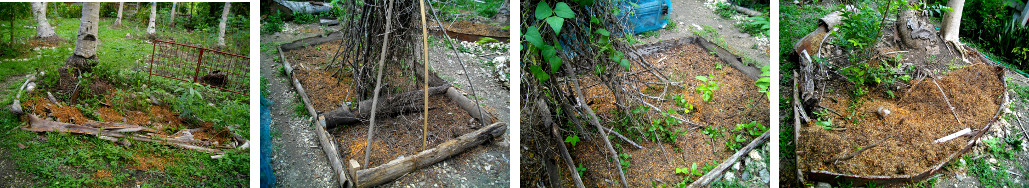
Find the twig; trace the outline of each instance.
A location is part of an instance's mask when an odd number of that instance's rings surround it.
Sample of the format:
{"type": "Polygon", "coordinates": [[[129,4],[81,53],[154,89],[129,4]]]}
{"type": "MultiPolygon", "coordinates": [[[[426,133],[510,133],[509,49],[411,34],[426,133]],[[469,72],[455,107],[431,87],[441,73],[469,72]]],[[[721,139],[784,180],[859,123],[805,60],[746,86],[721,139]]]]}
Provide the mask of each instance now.
{"type": "Polygon", "coordinates": [[[602,127],[602,128],[610,133],[614,134],[617,137],[630,144],[638,149],[642,149],[642,146],[639,145],[633,141],[625,137],[619,133],[611,129],[606,127],[602,127]]]}
{"type": "Polygon", "coordinates": [[[839,157],[823,161],[825,163],[831,163],[835,164],[837,162],[845,160],[848,160],[871,148],[876,146],[889,139],[893,137],[894,136],[890,136],[888,137],[883,139],[877,142],[867,146],[865,146],[850,154],[842,157],[839,157]]]}
{"type": "MultiPolygon", "coordinates": [[[[376,86],[373,93],[373,99],[372,103],[369,128],[368,130],[366,144],[364,162],[365,168],[373,166],[369,162],[371,146],[373,139],[376,115],[376,109],[378,101],[379,94],[381,87],[382,72],[384,71],[383,67],[387,50],[389,45],[389,37],[392,23],[387,23],[383,41],[383,47],[380,54],[378,70],[376,82],[376,86]]],[[[386,20],[392,20],[392,1],[387,1],[387,10],[386,8],[387,15],[386,20]]]]}
{"type": "MultiPolygon", "coordinates": [[[[584,185],[579,175],[574,162],[570,156],[569,152],[564,143],[558,143],[557,146],[560,152],[562,159],[564,160],[572,175],[573,180],[578,188],[583,188],[584,185]]],[[[550,116],[550,111],[547,106],[543,99],[537,98],[537,109],[543,112],[543,120],[546,125],[545,126],[551,127],[551,134],[555,139],[559,141],[563,138],[558,130],[559,129],[553,121],[550,116]]]]}
{"type": "Polygon", "coordinates": [[[953,115],[956,121],[958,121],[958,124],[963,126],[963,125],[960,120],[956,114],[957,113],[953,110],[955,109],[951,104],[945,93],[936,81],[935,77],[934,79],[933,77],[933,82],[936,86],[945,100],[945,101],[953,115]]]}

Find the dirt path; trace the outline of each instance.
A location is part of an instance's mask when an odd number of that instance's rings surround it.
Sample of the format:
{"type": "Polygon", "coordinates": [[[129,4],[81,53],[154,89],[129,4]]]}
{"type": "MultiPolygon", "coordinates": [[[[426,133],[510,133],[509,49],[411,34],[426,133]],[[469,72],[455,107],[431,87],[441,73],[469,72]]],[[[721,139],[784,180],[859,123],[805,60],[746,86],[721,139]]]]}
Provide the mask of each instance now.
{"type": "MultiPolygon", "coordinates": [[[[273,61],[271,57],[277,57],[277,54],[267,54],[262,51],[261,60],[261,76],[266,79],[268,83],[262,83],[267,89],[269,96],[264,96],[275,103],[270,107],[272,118],[271,124],[273,149],[272,164],[277,181],[276,187],[338,187],[338,181],[331,176],[332,172],[326,157],[317,140],[317,136],[312,127],[308,122],[306,116],[298,117],[292,109],[296,102],[294,89],[286,77],[278,74],[279,63],[273,61]]],[[[286,41],[296,39],[296,37],[274,37],[275,41],[286,41]]],[[[262,39],[274,38],[266,35],[262,39]]]]}
{"type": "MultiPolygon", "coordinates": [[[[15,159],[11,157],[10,151],[4,148],[0,148],[0,187],[30,187],[35,184],[34,180],[35,176],[34,174],[22,172],[18,167],[15,159]]],[[[13,85],[20,85],[25,79],[24,75],[17,75],[6,78],[0,85],[0,87],[7,87],[13,85]]],[[[6,99],[11,95],[15,95],[17,91],[0,93],[0,99],[6,99]]],[[[3,110],[7,110],[5,106],[3,110]]]]}
{"type": "Polygon", "coordinates": [[[660,41],[682,38],[693,35],[693,30],[699,30],[695,27],[709,26],[716,29],[719,34],[725,39],[729,46],[740,52],[742,56],[747,56],[754,59],[762,65],[769,65],[769,55],[767,51],[769,47],[769,41],[759,41],[754,36],[741,32],[739,28],[734,25],[735,21],[723,18],[713,12],[715,11],[706,5],[707,0],[673,0],[672,3],[673,12],[670,14],[672,18],[670,22],[676,22],[678,31],[674,31],[667,29],[660,30],[658,36],[644,39],[643,43],[654,43],[660,41]]]}

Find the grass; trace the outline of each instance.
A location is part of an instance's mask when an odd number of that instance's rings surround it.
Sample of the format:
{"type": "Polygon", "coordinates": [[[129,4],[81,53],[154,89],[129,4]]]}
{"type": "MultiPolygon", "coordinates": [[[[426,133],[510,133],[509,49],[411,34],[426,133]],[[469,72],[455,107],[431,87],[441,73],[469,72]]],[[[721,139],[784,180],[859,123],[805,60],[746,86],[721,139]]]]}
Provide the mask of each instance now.
{"type": "MultiPolygon", "coordinates": [[[[17,163],[18,170],[33,174],[37,186],[70,187],[123,187],[140,183],[146,185],[162,187],[239,187],[248,185],[249,165],[249,155],[244,151],[228,150],[223,158],[211,159],[212,154],[182,149],[153,143],[130,141],[132,146],[125,146],[91,136],[56,133],[35,133],[17,129],[24,124],[19,118],[3,109],[0,113],[0,149],[10,151],[8,158],[17,163]],[[136,170],[148,160],[159,160],[162,167],[136,170]],[[27,149],[18,149],[17,144],[26,145],[27,149]]],[[[88,80],[103,79],[122,91],[156,97],[170,105],[183,116],[190,116],[195,120],[215,123],[216,128],[232,130],[241,135],[249,135],[249,98],[207,87],[165,79],[155,78],[149,83],[147,73],[132,70],[142,65],[153,47],[137,37],[145,36],[144,27],[135,26],[133,22],[124,22],[126,26],[120,29],[110,29],[113,19],[104,18],[100,23],[98,52],[99,63],[88,80]],[[126,34],[132,34],[132,38],[125,38],[126,34]]],[[[40,79],[40,89],[44,92],[52,88],[57,79],[55,72],[72,53],[79,23],[79,19],[53,18],[50,21],[59,36],[69,41],[56,47],[33,50],[29,47],[21,47],[22,53],[16,57],[0,57],[0,78],[8,78],[36,71],[46,71],[48,75],[40,79]]],[[[167,32],[159,33],[159,36],[174,38],[178,41],[207,46],[217,41],[210,33],[167,32]]],[[[19,19],[15,33],[23,45],[36,30],[20,26],[34,25],[30,19],[19,19]]],[[[4,91],[0,91],[0,96],[6,96],[0,104],[5,106],[12,103],[13,94],[22,82],[12,83],[4,91]]],[[[86,102],[78,104],[80,108],[89,111],[98,105],[86,102]]],[[[232,40],[227,39],[231,47],[248,48],[242,45],[232,45],[232,40]]]]}

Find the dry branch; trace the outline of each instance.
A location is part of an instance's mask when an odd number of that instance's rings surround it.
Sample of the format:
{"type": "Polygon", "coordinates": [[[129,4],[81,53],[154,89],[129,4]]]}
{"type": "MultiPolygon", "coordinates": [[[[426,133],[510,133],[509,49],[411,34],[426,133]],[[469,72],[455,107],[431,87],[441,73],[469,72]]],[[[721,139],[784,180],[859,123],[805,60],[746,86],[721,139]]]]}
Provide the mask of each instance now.
{"type": "Polygon", "coordinates": [[[865,151],[880,144],[885,141],[893,137],[894,136],[890,136],[888,137],[883,139],[877,142],[870,145],[865,146],[848,155],[831,159],[829,159],[822,162],[829,163],[835,163],[841,161],[848,160],[854,157],[855,157],[865,151]]]}
{"type": "MultiPolygon", "coordinates": [[[[584,185],[581,179],[575,166],[575,163],[570,156],[569,152],[564,143],[556,144],[558,148],[562,158],[565,162],[570,172],[576,172],[574,173],[570,173],[574,182],[578,188],[583,188],[584,185]]],[[[546,127],[551,127],[551,134],[555,140],[562,140],[563,138],[559,131],[559,128],[554,122],[550,116],[543,116],[543,120],[546,127]]],[[[546,114],[551,113],[547,106],[543,99],[537,99],[537,109],[546,114]]],[[[561,186],[559,185],[552,185],[555,186],[561,186]]]]}
{"type": "Polygon", "coordinates": [[[495,123],[475,131],[463,135],[457,138],[449,140],[431,149],[422,151],[417,154],[394,160],[382,165],[376,167],[358,171],[356,181],[358,187],[372,187],[382,184],[400,177],[410,172],[439,162],[473,147],[488,141],[504,133],[507,126],[503,123],[495,123]]]}
{"type": "Polygon", "coordinates": [[[721,178],[722,174],[731,166],[735,163],[744,155],[745,155],[755,148],[764,143],[770,138],[771,131],[767,131],[759,137],[755,139],[745,147],[736,152],[736,153],[711,170],[703,176],[697,179],[698,180],[687,187],[707,187],[711,183],[721,178]]]}
{"type": "Polygon", "coordinates": [[[935,77],[934,79],[933,77],[933,82],[936,86],[940,92],[949,108],[949,109],[952,113],[952,114],[959,125],[963,125],[960,120],[956,114],[955,109],[951,104],[946,94],[939,85],[936,81],[935,77]]]}
{"type": "Polygon", "coordinates": [[[123,138],[139,141],[151,142],[163,144],[199,151],[213,153],[223,153],[223,151],[194,145],[195,141],[182,140],[158,138],[150,138],[132,135],[121,134],[124,132],[134,132],[129,130],[121,130],[107,131],[101,128],[97,128],[89,126],[65,123],[41,119],[31,113],[27,116],[29,120],[28,127],[22,127],[21,130],[36,132],[63,132],[90,135],[95,135],[102,138],[104,137],[123,138]]]}
{"type": "MultiPolygon", "coordinates": [[[[386,29],[384,33],[383,40],[383,48],[382,46],[378,66],[378,71],[374,90],[371,110],[370,121],[369,127],[367,133],[366,146],[370,146],[373,140],[374,136],[374,131],[376,115],[376,109],[378,101],[380,89],[381,89],[382,74],[385,70],[384,71],[385,58],[387,50],[388,50],[390,31],[392,24],[386,24],[386,29]]],[[[386,20],[391,20],[392,16],[392,3],[388,3],[386,11],[386,20]]],[[[371,147],[366,147],[365,151],[364,164],[369,164],[370,154],[371,147]]],[[[391,0],[386,2],[392,2],[391,0]]]]}

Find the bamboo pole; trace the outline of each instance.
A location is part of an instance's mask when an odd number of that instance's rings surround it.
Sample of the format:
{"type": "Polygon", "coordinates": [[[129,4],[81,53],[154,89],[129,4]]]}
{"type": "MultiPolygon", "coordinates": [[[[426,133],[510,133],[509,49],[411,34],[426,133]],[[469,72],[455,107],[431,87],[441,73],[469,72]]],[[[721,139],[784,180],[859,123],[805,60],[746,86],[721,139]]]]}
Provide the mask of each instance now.
{"type": "Polygon", "coordinates": [[[427,29],[425,9],[424,0],[419,0],[420,7],[421,13],[421,20],[423,37],[423,55],[424,75],[423,79],[425,86],[423,103],[424,107],[423,116],[423,140],[422,151],[427,147],[427,140],[428,102],[429,101],[428,96],[428,71],[428,56],[427,29]]]}

